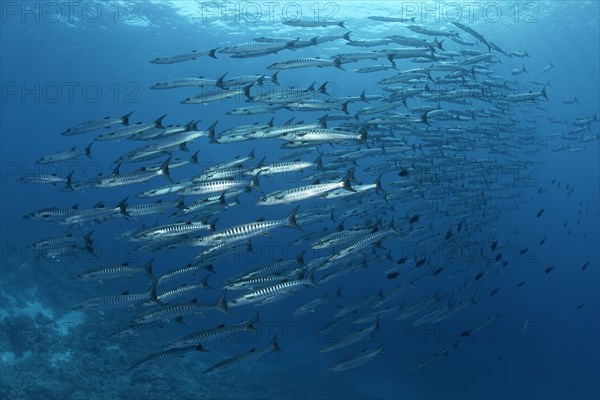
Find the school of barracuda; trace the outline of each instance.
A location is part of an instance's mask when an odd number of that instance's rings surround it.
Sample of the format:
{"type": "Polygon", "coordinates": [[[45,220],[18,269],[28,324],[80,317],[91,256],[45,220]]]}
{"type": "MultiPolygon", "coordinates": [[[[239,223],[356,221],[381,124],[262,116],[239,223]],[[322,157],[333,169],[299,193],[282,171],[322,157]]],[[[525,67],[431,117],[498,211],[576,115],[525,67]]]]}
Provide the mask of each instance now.
{"type": "MultiPolygon", "coordinates": [[[[63,225],[68,233],[32,244],[41,260],[56,261],[76,251],[94,253],[94,224],[125,218],[132,227],[113,239],[135,243],[135,253],[150,260],[144,265],[133,265],[128,261],[81,272],[72,278],[86,282],[104,281],[137,275],[149,280],[148,292],[113,294],[84,300],[73,309],[84,311],[135,308],[137,315],[118,335],[139,334],[172,322],[183,323],[194,314],[215,313],[231,318],[239,308],[253,305],[261,311],[245,321],[224,323],[207,330],[191,332],[158,345],[155,352],[129,365],[134,369],[196,351],[205,352],[210,341],[243,331],[256,331],[262,315],[269,313],[268,303],[281,302],[299,292],[312,293],[312,300],[290,312],[298,318],[334,301],[338,311],[318,330],[321,335],[345,323],[348,331],[315,350],[315,354],[333,351],[373,339],[390,319],[413,320],[413,325],[439,322],[476,304],[482,295],[495,295],[501,287],[484,294],[477,289],[479,280],[492,277],[510,262],[500,250],[508,238],[497,233],[503,214],[528,201],[527,190],[537,190],[526,179],[514,180],[533,161],[529,158],[555,138],[536,136],[535,114],[549,101],[548,83],[527,82],[527,51],[506,51],[468,26],[453,22],[452,29],[422,25],[401,18],[373,16],[371,20],[396,26],[398,34],[378,39],[361,40],[359,31],[336,33],[345,28],[344,22],[287,22],[298,29],[298,38],[260,37],[248,43],[157,58],[150,63],[171,64],[187,61],[217,63],[223,58],[255,58],[276,53],[280,60],[244,76],[184,77],[154,84],[152,90],[175,90],[182,87],[212,88],[198,95],[180,100],[193,114],[205,103],[243,97],[245,105],[230,108],[226,115],[270,115],[264,120],[219,132],[219,119],[164,126],[165,114],[153,121],[133,123],[130,109],[120,117],[81,122],[62,132],[63,136],[92,134],[94,147],[125,139],[139,142],[139,147],[115,159],[113,173],[78,180],[78,170],[65,177],[39,174],[23,177],[22,182],[60,184],[77,199],[102,195],[102,189],[131,184],[131,195],[113,206],[98,202],[90,208],[51,207],[29,213],[25,218],[63,225]],[[330,68],[365,79],[382,70],[390,74],[377,82],[381,90],[371,94],[357,86],[352,96],[335,98],[327,93],[328,82],[283,91],[287,68],[330,68]],[[433,266],[427,256],[395,259],[394,250],[402,240],[431,247],[455,238],[478,244],[492,255],[488,260],[469,264],[447,260],[433,266]],[[297,257],[264,264],[220,267],[236,252],[251,252],[254,243],[275,230],[296,231],[297,257]],[[361,270],[385,280],[397,279],[401,284],[385,294],[375,286],[370,297],[359,297],[341,289],[347,276],[361,270]],[[285,205],[287,212],[256,221],[246,220],[234,226],[219,226],[218,217],[233,207],[254,207],[260,212],[274,205],[285,205]],[[199,172],[199,163],[211,147],[252,140],[256,148],[248,154],[235,154],[218,164],[199,172]],[[445,273],[457,283],[452,291],[424,293],[421,301],[403,302],[401,294],[445,273]],[[195,248],[198,256],[177,266],[152,263],[154,253],[195,248]],[[301,170],[303,180],[281,190],[263,192],[262,180],[301,170]],[[277,159],[261,151],[261,141],[279,141],[286,154],[277,159]],[[331,58],[313,56],[324,42],[335,42],[343,51],[331,58]],[[516,64],[510,76],[500,76],[493,70],[498,63],[516,64]],[[278,110],[294,110],[297,116],[286,121],[278,120],[278,110]],[[140,217],[162,215],[155,225],[140,224],[140,217]],[[180,156],[192,146],[198,149],[191,157],[180,156]],[[525,83],[537,89],[518,91],[525,83]],[[205,290],[210,301],[198,301],[205,290]],[[319,250],[319,256],[310,258],[311,250],[319,250]],[[316,31],[336,34],[312,36],[316,31]],[[194,275],[205,272],[201,281],[194,275]],[[376,156],[375,163],[364,160],[376,156]]],[[[599,140],[589,130],[598,121],[596,115],[581,117],[569,123],[553,116],[546,119],[569,128],[557,138],[569,142],[551,150],[579,152],[585,142],[599,140]]],[[[275,335],[268,345],[226,358],[204,371],[210,374],[256,361],[281,349],[275,335]]],[[[375,344],[361,351],[348,353],[329,368],[341,372],[365,364],[384,354],[383,344],[375,344]]],[[[53,163],[93,156],[92,145],[45,155],[38,163],[53,163]]],[[[458,347],[449,346],[420,361],[412,370],[429,366],[458,347]]],[[[460,336],[468,336],[496,319],[495,315],[460,336]]],[[[566,105],[578,102],[575,98],[562,100],[566,105]]],[[[540,73],[555,69],[551,62],[540,73]]]]}

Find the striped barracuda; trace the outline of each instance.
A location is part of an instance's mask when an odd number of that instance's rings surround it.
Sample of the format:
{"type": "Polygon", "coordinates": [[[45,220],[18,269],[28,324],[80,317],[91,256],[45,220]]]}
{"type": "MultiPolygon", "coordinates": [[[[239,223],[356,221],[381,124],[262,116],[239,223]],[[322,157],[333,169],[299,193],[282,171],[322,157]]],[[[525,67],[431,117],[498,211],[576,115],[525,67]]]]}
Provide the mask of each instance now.
{"type": "Polygon", "coordinates": [[[349,334],[321,347],[318,351],[319,353],[323,353],[339,349],[345,347],[366,339],[373,336],[375,331],[379,329],[379,318],[377,317],[374,322],[370,327],[364,328],[359,331],[349,334]]]}
{"type": "Polygon", "coordinates": [[[163,346],[166,348],[177,348],[191,346],[231,335],[241,331],[254,332],[259,332],[253,325],[259,321],[259,315],[257,312],[254,317],[249,320],[230,325],[221,324],[213,328],[191,333],[187,335],[174,340],[163,346]]]}
{"type": "Polygon", "coordinates": [[[265,221],[259,221],[229,228],[203,237],[199,239],[199,244],[203,246],[213,246],[222,243],[233,243],[247,240],[258,235],[264,234],[273,229],[285,226],[300,230],[303,230],[297,225],[295,216],[299,207],[295,207],[284,219],[265,221]]]}
{"type": "Polygon", "coordinates": [[[214,365],[204,371],[203,374],[208,373],[212,373],[237,367],[245,365],[251,362],[258,361],[268,353],[273,352],[281,352],[280,348],[277,342],[277,335],[275,335],[268,346],[262,349],[253,349],[241,355],[229,358],[214,365]]]}
{"type": "Polygon", "coordinates": [[[350,174],[340,181],[316,184],[275,192],[262,197],[257,203],[257,205],[269,205],[286,204],[311,198],[320,196],[326,193],[336,189],[342,188],[346,190],[354,192],[354,190],[350,184],[351,174],[350,174]]]}
{"type": "Polygon", "coordinates": [[[342,359],[331,366],[328,370],[334,372],[339,372],[348,370],[362,365],[373,360],[377,355],[385,355],[384,349],[383,345],[376,349],[366,350],[366,349],[361,352],[347,358],[342,359]]]}
{"type": "Polygon", "coordinates": [[[258,289],[232,300],[227,304],[231,307],[240,306],[255,303],[260,303],[275,297],[283,295],[287,295],[305,286],[316,287],[317,285],[313,276],[313,271],[311,271],[306,278],[301,278],[299,279],[286,281],[258,289]]]}

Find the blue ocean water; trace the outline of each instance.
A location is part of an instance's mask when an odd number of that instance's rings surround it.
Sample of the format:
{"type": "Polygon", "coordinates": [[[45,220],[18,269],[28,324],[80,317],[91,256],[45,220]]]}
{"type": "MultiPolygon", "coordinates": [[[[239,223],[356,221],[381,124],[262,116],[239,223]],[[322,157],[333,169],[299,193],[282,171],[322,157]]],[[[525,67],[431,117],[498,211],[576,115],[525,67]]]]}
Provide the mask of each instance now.
{"type": "MultiPolygon", "coordinates": [[[[440,3],[436,2],[197,2],[193,1],[101,2],[3,2],[1,6],[1,242],[0,323],[2,328],[0,396],[7,399],[42,398],[298,398],[599,398],[599,304],[599,122],[592,120],[599,111],[599,7],[597,2],[440,3]],[[165,126],[197,120],[201,130],[218,120],[217,133],[244,124],[265,123],[274,115],[276,127],[293,117],[295,122],[312,123],[327,112],[305,112],[282,109],[271,115],[227,116],[232,108],[252,105],[242,95],[204,105],[179,104],[182,99],[198,94],[199,88],[151,90],[153,84],[175,78],[274,73],[265,67],[280,60],[402,47],[394,44],[373,48],[350,47],[343,38],[259,57],[233,58],[223,53],[171,65],[151,64],[151,60],[180,53],[233,46],[261,36],[303,38],[350,33],[353,40],[416,35],[405,27],[411,23],[460,32],[460,38],[477,43],[469,47],[444,38],[444,52],[489,49],[451,22],[466,24],[508,52],[528,52],[528,57],[497,55],[490,78],[480,73],[457,86],[489,79],[510,84],[502,94],[546,91],[549,100],[511,105],[507,114],[490,109],[502,102],[473,99],[467,105],[416,96],[394,111],[408,114],[411,108],[439,104],[445,110],[471,110],[473,117],[406,124],[389,129],[369,128],[371,148],[380,146],[386,135],[405,142],[409,149],[393,155],[397,165],[387,165],[381,180],[385,190],[399,196],[385,203],[377,193],[367,195],[387,207],[344,222],[346,229],[356,224],[394,221],[401,234],[387,237],[379,248],[369,247],[361,269],[263,306],[231,307],[232,317],[209,311],[133,335],[111,336],[149,308],[73,311],[73,307],[95,297],[147,291],[149,280],[138,275],[100,283],[75,281],[71,277],[86,270],[125,262],[141,266],[152,257],[156,276],[188,264],[199,251],[195,248],[161,252],[132,253],[133,244],[114,237],[136,227],[181,221],[164,215],[86,223],[80,227],[21,218],[32,211],[51,207],[88,209],[100,201],[111,207],[127,196],[129,206],[157,200],[135,197],[137,193],[169,183],[161,178],[122,187],[61,191],[63,185],[23,184],[17,180],[30,174],[73,174],[75,181],[112,173],[114,159],[147,143],[124,140],[93,143],[92,157],[41,165],[36,160],[55,151],[86,147],[96,134],[61,136],[61,132],[77,123],[134,112],[132,122],[149,122],[166,113],[165,126]],[[317,333],[341,307],[381,291],[385,295],[402,284],[407,289],[380,308],[401,307],[391,315],[382,315],[373,337],[334,352],[318,353],[321,346],[371,324],[352,324],[350,318],[328,334],[317,333]],[[202,345],[211,352],[195,352],[130,371],[136,360],[163,350],[162,345],[198,329],[249,319],[260,311],[259,332],[238,334],[202,345]],[[94,230],[94,255],[82,252],[57,259],[39,258],[31,243],[69,233],[79,235],[94,230]],[[259,361],[212,375],[202,372],[224,359],[265,347],[276,333],[282,353],[267,354],[259,361]],[[338,360],[383,345],[386,353],[367,364],[342,372],[327,371],[338,360]],[[397,320],[394,315],[427,298],[436,298],[435,304],[407,319],[397,320]],[[344,21],[344,27],[292,27],[282,22],[297,19],[305,21],[344,21]],[[439,321],[419,325],[414,322],[433,310],[465,308],[439,321]],[[330,300],[310,314],[292,315],[296,308],[327,293],[330,300]],[[379,22],[368,16],[415,18],[412,22],[379,22]],[[385,276],[391,267],[400,274],[396,280],[385,276]],[[411,171],[406,179],[398,175],[403,167],[411,171]],[[511,75],[524,64],[528,73],[511,75]],[[483,279],[473,279],[477,271],[484,271],[483,279]],[[573,125],[588,117],[590,123],[573,125]]],[[[331,67],[284,70],[279,73],[280,86],[251,87],[252,92],[326,84],[328,95],[314,95],[322,100],[361,95],[388,95],[377,82],[397,72],[355,73],[356,68],[389,62],[386,58],[343,64],[344,71],[331,67]]],[[[305,225],[303,232],[282,228],[252,240],[254,254],[241,249],[228,260],[216,262],[208,282],[217,289],[233,276],[280,259],[293,258],[315,240],[296,242],[303,234],[335,229],[342,220],[305,225]]],[[[292,152],[273,139],[214,145],[203,137],[188,144],[189,152],[177,150],[172,156],[186,159],[198,149],[199,165],[188,165],[171,171],[174,181],[184,180],[219,162],[254,152],[269,164],[292,152]]],[[[218,230],[252,221],[284,218],[294,205],[255,206],[260,193],[240,195],[240,205],[214,215],[218,230]]],[[[307,172],[258,178],[265,193],[311,183],[307,172]]],[[[357,180],[370,184],[377,175],[366,170],[390,159],[390,153],[345,164],[345,170],[355,167],[357,180]]],[[[359,205],[338,200],[310,199],[299,203],[301,212],[332,206],[335,216],[359,205]]],[[[321,144],[327,167],[334,165],[330,153],[342,149],[357,150],[360,144],[321,144]]],[[[200,290],[197,299],[212,304],[222,291],[200,290]]],[[[431,65],[397,58],[398,71],[431,65]]],[[[350,113],[386,102],[352,102],[348,106],[350,113]]],[[[171,286],[196,283],[210,272],[202,271],[171,286]]],[[[358,309],[358,318],[378,310],[368,304],[358,309]]],[[[327,254],[307,250],[305,262],[327,254]]],[[[313,150],[300,158],[311,161],[318,155],[313,150]]],[[[359,122],[387,114],[360,115],[359,122]]],[[[228,301],[240,293],[228,290],[228,301]]],[[[333,128],[347,121],[329,121],[333,128]]],[[[429,80],[430,90],[442,86],[429,80]]],[[[198,198],[186,195],[186,205],[198,198]]]]}

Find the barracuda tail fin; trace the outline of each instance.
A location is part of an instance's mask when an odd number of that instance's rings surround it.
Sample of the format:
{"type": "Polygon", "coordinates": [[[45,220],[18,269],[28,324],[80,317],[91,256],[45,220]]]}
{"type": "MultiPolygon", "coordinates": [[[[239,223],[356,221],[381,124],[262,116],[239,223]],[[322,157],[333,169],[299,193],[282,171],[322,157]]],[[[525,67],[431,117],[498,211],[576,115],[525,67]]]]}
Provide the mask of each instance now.
{"type": "Polygon", "coordinates": [[[161,304],[157,297],[156,289],[158,281],[159,280],[153,279],[152,284],[149,290],[148,291],[148,296],[149,300],[158,304],[161,304]]]}
{"type": "Polygon", "coordinates": [[[287,226],[295,229],[303,231],[303,229],[297,224],[296,217],[297,210],[299,209],[299,205],[290,212],[286,218],[287,224],[287,226]]]}
{"type": "Polygon", "coordinates": [[[314,278],[314,269],[315,268],[311,269],[308,275],[304,280],[306,286],[317,287],[318,287],[318,285],[314,278]]]}
{"type": "Polygon", "coordinates": [[[324,169],[322,162],[323,154],[324,153],[320,153],[318,157],[315,159],[314,163],[315,165],[318,170],[323,171],[324,169]]]}
{"type": "Polygon", "coordinates": [[[262,193],[264,193],[260,187],[259,184],[259,176],[260,172],[253,177],[248,188],[249,192],[250,191],[253,189],[254,189],[262,193]]]}
{"type": "Polygon", "coordinates": [[[129,118],[133,113],[133,111],[125,115],[120,118],[122,122],[123,125],[128,126],[129,124],[129,118]]]}
{"type": "Polygon", "coordinates": [[[342,112],[343,112],[347,115],[349,115],[348,108],[347,109],[349,102],[350,104],[350,100],[348,100],[343,103],[342,102],[341,108],[342,112]]]}
{"type": "Polygon", "coordinates": [[[361,101],[366,102],[368,102],[368,98],[367,100],[365,93],[365,91],[364,89],[361,93],[360,97],[361,101]]]}
{"type": "Polygon", "coordinates": [[[350,180],[353,179],[353,175],[352,172],[350,172],[343,178],[342,183],[342,188],[349,191],[354,192],[356,192],[356,190],[352,188],[352,187],[350,184],[350,180]]]}
{"type": "Polygon", "coordinates": [[[93,239],[92,241],[92,236],[95,231],[91,231],[88,233],[83,237],[86,247],[92,247],[93,239]]]}
{"type": "Polygon", "coordinates": [[[209,285],[208,280],[210,276],[210,275],[211,274],[207,275],[203,278],[201,280],[199,283],[202,288],[213,290],[215,289],[209,285]]]}
{"type": "Polygon", "coordinates": [[[153,274],[152,268],[152,264],[154,260],[154,258],[151,258],[143,267],[147,276],[153,281],[157,280],[156,279],[153,274]]]}
{"type": "Polygon", "coordinates": [[[395,225],[395,220],[393,216],[388,227],[388,229],[394,233],[399,234],[400,234],[400,231],[398,231],[395,225]]]}
{"type": "Polygon", "coordinates": [[[227,303],[225,299],[226,295],[226,289],[217,300],[214,304],[214,308],[224,313],[229,316],[232,316],[228,309],[227,303]]]}
{"type": "Polygon", "coordinates": [[[345,70],[342,66],[341,60],[342,62],[342,56],[339,56],[334,59],[334,66],[339,69],[343,71],[345,71],[345,70]]]}
{"type": "Polygon", "coordinates": [[[213,124],[211,124],[207,130],[209,138],[210,136],[214,136],[215,128],[217,124],[220,121],[216,120],[213,124]]]}
{"type": "Polygon", "coordinates": [[[329,93],[327,93],[327,87],[328,83],[327,81],[320,85],[317,92],[327,95],[329,95],[329,93]]]}
{"type": "Polygon", "coordinates": [[[166,116],[168,114],[165,114],[161,116],[154,121],[154,127],[157,128],[164,128],[163,124],[162,126],[162,121],[166,116]]]}
{"type": "Polygon", "coordinates": [[[358,139],[361,144],[368,148],[369,147],[367,142],[368,130],[368,125],[365,124],[361,126],[358,131],[359,139],[358,139]]]}
{"type": "Polygon", "coordinates": [[[223,88],[223,81],[225,77],[228,73],[227,71],[226,73],[221,76],[216,80],[215,85],[216,86],[220,88],[223,88]]]}
{"type": "Polygon", "coordinates": [[[214,48],[209,51],[208,56],[209,56],[216,59],[217,58],[215,54],[218,49],[219,48],[214,48]]]}
{"type": "Polygon", "coordinates": [[[131,215],[127,212],[126,207],[127,209],[127,203],[128,197],[125,197],[117,206],[119,210],[120,213],[126,217],[131,217],[131,215]]]}
{"type": "Polygon", "coordinates": [[[269,345],[269,349],[270,347],[274,352],[283,353],[280,348],[277,342],[277,335],[275,335],[272,339],[269,345]]]}
{"type": "Polygon", "coordinates": [[[197,165],[199,164],[198,159],[199,150],[197,150],[190,158],[190,162],[197,165]]]}
{"type": "Polygon", "coordinates": [[[69,191],[73,191],[72,182],[72,178],[74,171],[72,171],[66,178],[65,187],[64,189],[69,191]]]}
{"type": "Polygon", "coordinates": [[[89,158],[92,159],[91,152],[91,147],[93,143],[92,141],[84,150],[84,154],[89,158]]]}
{"type": "Polygon", "coordinates": [[[259,316],[259,312],[257,312],[253,318],[247,321],[245,325],[244,326],[244,330],[251,332],[258,332],[258,330],[252,325],[255,323],[260,321],[259,316]]]}
{"type": "Polygon", "coordinates": [[[171,160],[171,156],[170,155],[161,166],[159,170],[159,174],[164,177],[171,182],[173,182],[172,178],[170,176],[169,168],[169,164],[171,160]]]}
{"type": "Polygon", "coordinates": [[[380,174],[375,181],[375,184],[376,192],[380,194],[385,195],[387,194],[385,190],[382,187],[381,183],[381,179],[382,175],[380,174]]]}
{"type": "Polygon", "coordinates": [[[373,324],[373,331],[381,329],[380,328],[379,321],[379,317],[380,317],[378,314],[373,324]]]}
{"type": "Polygon", "coordinates": [[[306,250],[303,250],[295,259],[296,262],[301,265],[306,265],[304,259],[304,255],[306,252],[306,250]]]}

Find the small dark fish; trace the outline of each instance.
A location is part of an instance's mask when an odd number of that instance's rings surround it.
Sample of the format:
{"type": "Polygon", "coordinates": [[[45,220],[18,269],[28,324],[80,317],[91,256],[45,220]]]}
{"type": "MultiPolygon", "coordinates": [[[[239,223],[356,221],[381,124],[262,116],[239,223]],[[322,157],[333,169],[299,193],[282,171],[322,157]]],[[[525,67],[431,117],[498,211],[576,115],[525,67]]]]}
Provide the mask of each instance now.
{"type": "Polygon", "coordinates": [[[504,267],[507,267],[509,263],[507,260],[505,260],[502,262],[502,266],[504,267]]]}
{"type": "Polygon", "coordinates": [[[577,308],[577,309],[581,309],[584,305],[584,303],[582,303],[578,305],[577,308]]]}
{"type": "Polygon", "coordinates": [[[498,254],[497,256],[496,254],[495,261],[499,261],[501,259],[502,255],[503,254],[498,254]]]}
{"type": "Polygon", "coordinates": [[[419,219],[420,215],[418,214],[415,215],[409,219],[409,223],[411,224],[417,222],[419,219]]]}
{"type": "Polygon", "coordinates": [[[416,262],[416,266],[419,267],[423,265],[426,261],[426,258],[421,258],[423,259],[418,259],[416,262]]]}
{"type": "Polygon", "coordinates": [[[387,275],[387,279],[395,279],[399,276],[399,272],[392,272],[387,275]]]}
{"type": "Polygon", "coordinates": [[[588,265],[589,265],[589,261],[588,261],[582,266],[581,270],[584,271],[585,271],[588,265]]]}
{"type": "Polygon", "coordinates": [[[490,292],[491,297],[492,296],[496,294],[500,291],[501,288],[499,287],[494,289],[490,292]]]}
{"type": "Polygon", "coordinates": [[[452,236],[452,231],[451,229],[446,233],[445,238],[445,240],[447,240],[451,238],[452,236]]]}
{"type": "Polygon", "coordinates": [[[544,211],[543,207],[542,209],[541,209],[537,212],[536,217],[539,218],[541,217],[544,211]]]}
{"type": "Polygon", "coordinates": [[[552,269],[553,271],[555,267],[553,266],[551,266],[545,269],[545,273],[547,274],[551,272],[552,272],[552,269]]]}
{"type": "Polygon", "coordinates": [[[519,287],[523,287],[521,286],[525,285],[526,282],[524,281],[520,282],[516,285],[519,287]]]}
{"type": "Polygon", "coordinates": [[[470,329],[469,331],[465,331],[461,332],[460,336],[462,337],[466,337],[471,335],[472,331],[470,329]]]}
{"type": "Polygon", "coordinates": [[[402,264],[406,263],[407,259],[403,257],[404,258],[399,259],[397,263],[398,264],[402,264]]]}
{"type": "Polygon", "coordinates": [[[522,255],[525,254],[528,250],[528,248],[525,248],[521,250],[520,251],[519,253],[522,255]]]}
{"type": "Polygon", "coordinates": [[[437,275],[442,272],[444,268],[443,267],[441,267],[437,269],[433,272],[434,277],[436,275],[437,275]]]}
{"type": "Polygon", "coordinates": [[[463,224],[462,220],[458,225],[457,228],[457,232],[460,232],[462,228],[463,224]]]}
{"type": "Polygon", "coordinates": [[[404,177],[408,176],[409,173],[408,170],[404,169],[402,170],[398,173],[399,176],[404,177]]]}
{"type": "Polygon", "coordinates": [[[483,272],[479,272],[475,277],[474,279],[476,280],[480,280],[483,276],[484,274],[483,272]]]}
{"type": "Polygon", "coordinates": [[[495,251],[497,248],[498,243],[499,242],[495,241],[491,244],[490,249],[491,247],[491,251],[495,251]]]}
{"type": "Polygon", "coordinates": [[[542,238],[539,243],[541,245],[543,245],[547,239],[547,235],[546,237],[542,238]]]}

